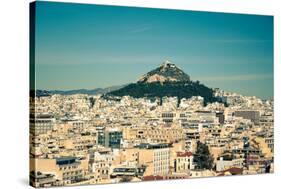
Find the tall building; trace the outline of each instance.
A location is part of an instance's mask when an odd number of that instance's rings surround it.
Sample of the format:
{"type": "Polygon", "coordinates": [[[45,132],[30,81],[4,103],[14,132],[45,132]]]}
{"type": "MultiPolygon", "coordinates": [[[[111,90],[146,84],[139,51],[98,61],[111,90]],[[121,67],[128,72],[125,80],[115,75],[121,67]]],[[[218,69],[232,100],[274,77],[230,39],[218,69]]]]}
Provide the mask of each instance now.
{"type": "Polygon", "coordinates": [[[106,130],[104,136],[105,145],[106,147],[115,148],[119,148],[121,147],[121,143],[122,141],[123,135],[122,131],[112,130],[106,130]]]}
{"type": "Polygon", "coordinates": [[[235,117],[241,117],[245,119],[249,119],[250,120],[256,124],[259,123],[260,116],[260,112],[255,110],[237,110],[239,111],[235,111],[234,114],[235,117]]]}
{"type": "Polygon", "coordinates": [[[30,133],[34,135],[46,134],[47,132],[52,130],[55,122],[56,120],[52,115],[46,114],[43,114],[39,115],[31,116],[30,121],[30,133]]]}
{"type": "Polygon", "coordinates": [[[166,175],[169,173],[170,157],[170,147],[172,147],[168,144],[140,144],[139,146],[138,144],[139,152],[139,164],[147,165],[146,172],[145,170],[144,176],[153,175],[166,175]]]}

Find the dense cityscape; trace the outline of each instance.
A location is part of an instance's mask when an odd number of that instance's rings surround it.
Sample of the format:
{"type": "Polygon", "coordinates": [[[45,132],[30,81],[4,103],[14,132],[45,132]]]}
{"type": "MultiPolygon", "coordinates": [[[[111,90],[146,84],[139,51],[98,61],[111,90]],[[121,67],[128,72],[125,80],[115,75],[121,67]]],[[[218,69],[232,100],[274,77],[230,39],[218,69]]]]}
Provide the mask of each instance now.
{"type": "MultiPolygon", "coordinates": [[[[32,186],[40,187],[128,182],[174,179],[186,179],[200,177],[210,177],[230,175],[243,175],[265,173],[272,173],[274,169],[274,148],[273,131],[274,125],[273,108],[273,99],[263,100],[254,96],[245,96],[216,88],[212,89],[214,98],[220,100],[206,103],[201,95],[188,98],[180,98],[176,96],[152,97],[135,98],[130,95],[117,96],[108,98],[101,94],[92,95],[86,94],[77,94],[69,95],[55,94],[30,97],[30,181],[32,186]]],[[[161,72],[146,75],[140,80],[149,83],[168,81],[178,82],[176,76],[171,74],[175,66],[168,61],[159,67],[161,72]]],[[[185,82],[190,82],[188,76],[185,82]]]]}

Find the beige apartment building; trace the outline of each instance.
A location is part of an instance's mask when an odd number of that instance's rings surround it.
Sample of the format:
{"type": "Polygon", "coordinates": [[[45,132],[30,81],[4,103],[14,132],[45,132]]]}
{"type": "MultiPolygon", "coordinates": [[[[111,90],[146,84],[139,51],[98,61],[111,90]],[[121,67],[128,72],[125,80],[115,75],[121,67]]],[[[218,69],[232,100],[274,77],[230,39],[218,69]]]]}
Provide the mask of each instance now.
{"type": "Polygon", "coordinates": [[[273,144],[273,138],[267,138],[257,137],[252,140],[258,145],[259,149],[261,149],[262,154],[264,154],[265,158],[273,158],[273,146],[270,145],[273,144]]]}
{"type": "Polygon", "coordinates": [[[170,146],[166,144],[141,144],[139,147],[139,164],[142,165],[147,165],[146,170],[144,174],[144,176],[153,175],[166,175],[169,173],[170,157],[170,146]]]}
{"type": "Polygon", "coordinates": [[[187,173],[189,170],[194,169],[193,158],[193,154],[190,152],[177,152],[176,154],[176,158],[174,160],[174,171],[177,173],[187,173]]]}
{"type": "Polygon", "coordinates": [[[47,132],[52,130],[54,126],[54,124],[56,120],[53,116],[46,114],[38,114],[40,115],[35,115],[30,117],[30,134],[37,136],[38,135],[42,134],[46,134],[47,132]]]}
{"type": "Polygon", "coordinates": [[[61,185],[66,185],[70,184],[74,182],[80,182],[84,176],[88,173],[88,166],[89,158],[87,157],[84,159],[79,160],[75,157],[59,157],[61,158],[47,159],[30,159],[30,170],[33,171],[38,171],[44,174],[51,174],[55,175],[55,178],[59,181],[61,185]]]}
{"type": "Polygon", "coordinates": [[[161,126],[154,127],[150,126],[144,126],[140,127],[129,127],[123,128],[123,136],[124,140],[143,140],[144,142],[148,140],[152,143],[170,143],[182,140],[184,138],[184,134],[183,129],[179,127],[161,126]]]}

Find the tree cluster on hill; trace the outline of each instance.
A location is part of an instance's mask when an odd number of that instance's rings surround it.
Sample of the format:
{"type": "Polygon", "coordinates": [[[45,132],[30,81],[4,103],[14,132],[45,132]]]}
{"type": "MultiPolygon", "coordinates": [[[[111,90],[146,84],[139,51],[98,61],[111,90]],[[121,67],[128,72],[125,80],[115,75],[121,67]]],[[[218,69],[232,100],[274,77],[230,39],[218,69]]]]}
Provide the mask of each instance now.
{"type": "Polygon", "coordinates": [[[204,102],[206,106],[207,103],[219,101],[220,100],[213,96],[213,90],[198,82],[199,81],[195,82],[189,81],[191,82],[166,82],[162,83],[158,82],[148,83],[133,83],[126,86],[118,90],[107,93],[107,95],[120,96],[131,96],[135,98],[150,97],[159,97],[161,98],[165,96],[170,97],[178,97],[178,99],[186,98],[187,99],[192,97],[193,96],[200,96],[204,98],[204,102]]]}

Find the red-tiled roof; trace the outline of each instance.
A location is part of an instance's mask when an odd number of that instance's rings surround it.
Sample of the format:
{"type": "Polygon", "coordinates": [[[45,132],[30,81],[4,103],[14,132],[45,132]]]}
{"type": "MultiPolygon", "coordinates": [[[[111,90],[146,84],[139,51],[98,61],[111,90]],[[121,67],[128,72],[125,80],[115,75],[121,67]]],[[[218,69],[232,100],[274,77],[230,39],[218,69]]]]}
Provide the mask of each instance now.
{"type": "Polygon", "coordinates": [[[176,179],[185,179],[190,178],[186,175],[172,175],[168,176],[152,175],[148,175],[150,176],[145,176],[141,179],[144,181],[160,180],[176,179]]]}
{"type": "Polygon", "coordinates": [[[239,175],[243,173],[243,169],[241,168],[233,167],[231,168],[230,168],[220,172],[221,173],[217,176],[221,176],[225,175],[226,171],[227,172],[231,173],[231,175],[239,175]]]}
{"type": "Polygon", "coordinates": [[[145,181],[159,180],[163,180],[165,178],[163,176],[155,175],[157,176],[151,175],[147,176],[144,176],[142,180],[145,181]]]}
{"type": "Polygon", "coordinates": [[[188,157],[192,156],[192,152],[177,152],[177,157],[188,157]]]}

